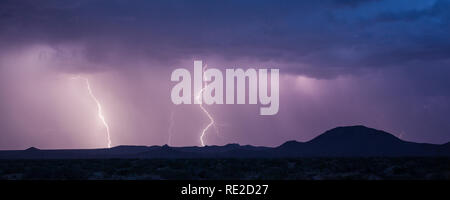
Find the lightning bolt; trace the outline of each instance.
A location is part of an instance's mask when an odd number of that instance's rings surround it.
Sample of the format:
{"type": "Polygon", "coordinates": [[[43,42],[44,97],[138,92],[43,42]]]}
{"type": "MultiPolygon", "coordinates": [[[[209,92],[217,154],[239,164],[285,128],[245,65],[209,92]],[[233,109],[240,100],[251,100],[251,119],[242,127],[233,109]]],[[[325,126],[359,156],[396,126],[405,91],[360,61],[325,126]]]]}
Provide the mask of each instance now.
{"type": "MultiPolygon", "coordinates": [[[[208,118],[210,122],[207,125],[207,126],[202,129],[200,138],[201,146],[205,146],[204,140],[203,139],[206,134],[207,130],[212,126],[216,127],[216,131],[217,131],[217,127],[215,125],[215,121],[211,114],[205,109],[202,103],[198,105],[208,118]]],[[[205,65],[205,66],[202,71],[203,71],[203,80],[204,87],[201,89],[196,97],[196,98],[199,102],[201,95],[202,95],[204,90],[209,86],[207,84],[204,80],[205,80],[205,73],[204,73],[207,67],[207,65],[205,65]]]]}
{"type": "Polygon", "coordinates": [[[112,144],[110,137],[110,128],[104,116],[101,103],[99,101],[93,93],[90,83],[88,79],[83,77],[75,77],[72,79],[82,79],[85,81],[88,92],[92,100],[96,103],[97,107],[98,118],[100,119],[102,123],[105,128],[107,136],[108,148],[111,148],[111,142],[112,144]]]}
{"type": "Polygon", "coordinates": [[[172,138],[172,135],[174,123],[174,114],[175,110],[172,110],[170,117],[170,122],[168,132],[168,140],[167,145],[170,146],[172,138]]]}

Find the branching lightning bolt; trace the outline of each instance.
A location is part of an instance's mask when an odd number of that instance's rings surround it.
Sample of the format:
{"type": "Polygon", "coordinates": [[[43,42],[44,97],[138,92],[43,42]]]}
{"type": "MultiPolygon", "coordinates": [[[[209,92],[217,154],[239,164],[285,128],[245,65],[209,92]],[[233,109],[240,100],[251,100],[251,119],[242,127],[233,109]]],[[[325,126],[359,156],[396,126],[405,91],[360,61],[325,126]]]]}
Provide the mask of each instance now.
{"type": "MultiPolygon", "coordinates": [[[[200,141],[202,146],[205,146],[204,141],[203,139],[207,131],[211,126],[215,126],[215,121],[211,114],[205,109],[202,103],[199,105],[202,111],[203,111],[210,121],[206,127],[205,126],[201,132],[200,141]]],[[[200,90],[198,95],[196,97],[197,101],[199,101],[201,96],[202,95],[204,90],[208,87],[206,82],[204,81],[205,77],[205,73],[204,73],[207,67],[207,65],[205,65],[205,66],[202,71],[203,71],[203,81],[204,87],[200,90]]]]}
{"type": "Polygon", "coordinates": [[[102,105],[93,93],[88,79],[87,78],[79,77],[74,77],[74,79],[81,79],[85,80],[88,92],[92,100],[96,103],[97,107],[98,118],[100,119],[102,123],[106,130],[107,136],[108,148],[111,148],[111,142],[112,144],[110,137],[110,128],[103,114],[102,105]]]}

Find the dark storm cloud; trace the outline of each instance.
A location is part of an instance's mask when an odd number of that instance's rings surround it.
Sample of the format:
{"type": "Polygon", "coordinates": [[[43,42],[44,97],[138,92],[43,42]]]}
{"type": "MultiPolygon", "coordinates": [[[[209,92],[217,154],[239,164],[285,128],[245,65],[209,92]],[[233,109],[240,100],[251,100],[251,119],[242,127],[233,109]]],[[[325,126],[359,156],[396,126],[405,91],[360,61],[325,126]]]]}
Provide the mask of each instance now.
{"type": "Polygon", "coordinates": [[[377,68],[393,66],[409,65],[413,61],[439,62],[449,59],[450,43],[449,1],[444,0],[430,1],[305,1],[221,1],[101,1],[2,1],[0,12],[2,46],[15,46],[32,42],[56,44],[73,42],[85,45],[84,55],[90,62],[117,62],[125,57],[132,59],[145,59],[157,61],[166,64],[174,64],[176,60],[211,55],[219,55],[229,60],[250,59],[279,62],[288,72],[303,73],[319,77],[332,77],[339,74],[356,73],[367,68],[377,68]]]}
{"type": "Polygon", "coordinates": [[[444,143],[450,140],[448,117],[450,110],[450,0],[379,0],[255,1],[163,0],[159,1],[97,0],[66,1],[56,0],[0,0],[0,149],[14,149],[35,146],[49,148],[79,148],[102,147],[105,143],[102,127],[97,124],[95,109],[82,82],[71,80],[75,74],[89,77],[94,91],[102,103],[107,119],[111,126],[113,145],[126,144],[154,145],[167,143],[168,127],[173,124],[173,145],[199,145],[199,132],[209,120],[196,105],[174,106],[170,100],[170,91],[174,83],[170,81],[170,74],[175,67],[191,68],[193,59],[200,59],[213,68],[249,67],[280,68],[280,112],[274,116],[257,116],[259,107],[248,105],[219,105],[207,106],[217,121],[218,131],[212,130],[206,138],[208,144],[234,143],[275,146],[292,139],[306,141],[329,129],[337,126],[361,124],[403,135],[406,140],[422,142],[444,143]],[[176,113],[171,120],[170,112],[176,113]]]}

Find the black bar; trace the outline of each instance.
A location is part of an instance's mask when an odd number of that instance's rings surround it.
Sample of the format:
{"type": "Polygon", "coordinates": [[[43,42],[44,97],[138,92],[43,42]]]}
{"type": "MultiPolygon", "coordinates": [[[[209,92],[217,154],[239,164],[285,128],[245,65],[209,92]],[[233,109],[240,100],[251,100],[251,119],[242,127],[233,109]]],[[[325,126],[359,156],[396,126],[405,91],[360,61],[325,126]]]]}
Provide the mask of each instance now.
{"type": "Polygon", "coordinates": [[[298,199],[333,198],[339,197],[364,199],[369,198],[388,198],[396,196],[401,197],[423,197],[429,199],[433,197],[439,197],[444,199],[448,199],[449,195],[448,189],[449,181],[272,181],[274,180],[267,181],[263,180],[259,181],[235,181],[231,180],[225,181],[197,181],[199,180],[187,181],[181,181],[1,181],[1,188],[3,195],[10,193],[16,196],[32,194],[37,196],[48,197],[53,196],[66,198],[71,197],[83,198],[88,197],[97,197],[101,198],[110,197],[123,197],[129,199],[137,198],[144,199],[178,199],[182,200],[207,199],[253,199],[257,200],[276,199],[298,199]],[[214,193],[191,194],[182,194],[183,187],[193,187],[214,187],[214,193]],[[267,191],[263,194],[250,193],[252,187],[256,188],[260,185],[268,185],[267,191]],[[226,191],[226,187],[230,187],[236,185],[238,194],[230,193],[230,190],[226,191]],[[242,191],[243,186],[251,189],[242,191]]]}

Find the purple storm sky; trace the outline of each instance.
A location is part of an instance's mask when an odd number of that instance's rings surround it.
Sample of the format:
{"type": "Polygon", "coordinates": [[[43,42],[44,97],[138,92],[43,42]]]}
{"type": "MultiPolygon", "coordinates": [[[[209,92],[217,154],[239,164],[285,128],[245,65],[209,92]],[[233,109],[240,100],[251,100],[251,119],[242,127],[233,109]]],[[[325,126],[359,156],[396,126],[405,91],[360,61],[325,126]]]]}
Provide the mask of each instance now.
{"type": "Polygon", "coordinates": [[[288,140],[306,141],[333,127],[349,125],[363,125],[388,131],[405,140],[440,144],[450,141],[450,0],[310,1],[181,1],[177,0],[151,1],[99,0],[95,1],[23,0],[2,0],[0,4],[0,149],[23,149],[33,146],[40,148],[97,148],[106,147],[105,129],[97,115],[97,107],[90,97],[84,82],[73,78],[80,75],[89,79],[93,91],[100,102],[111,131],[112,145],[148,145],[199,146],[201,129],[210,122],[198,105],[173,105],[170,98],[170,89],[176,84],[170,81],[170,73],[180,67],[193,71],[193,60],[202,60],[211,68],[268,68],[280,68],[280,110],[276,116],[259,116],[260,105],[216,105],[206,106],[216,121],[216,128],[209,129],[204,141],[208,145],[220,145],[231,143],[271,146],[277,146],[288,140]]]}

